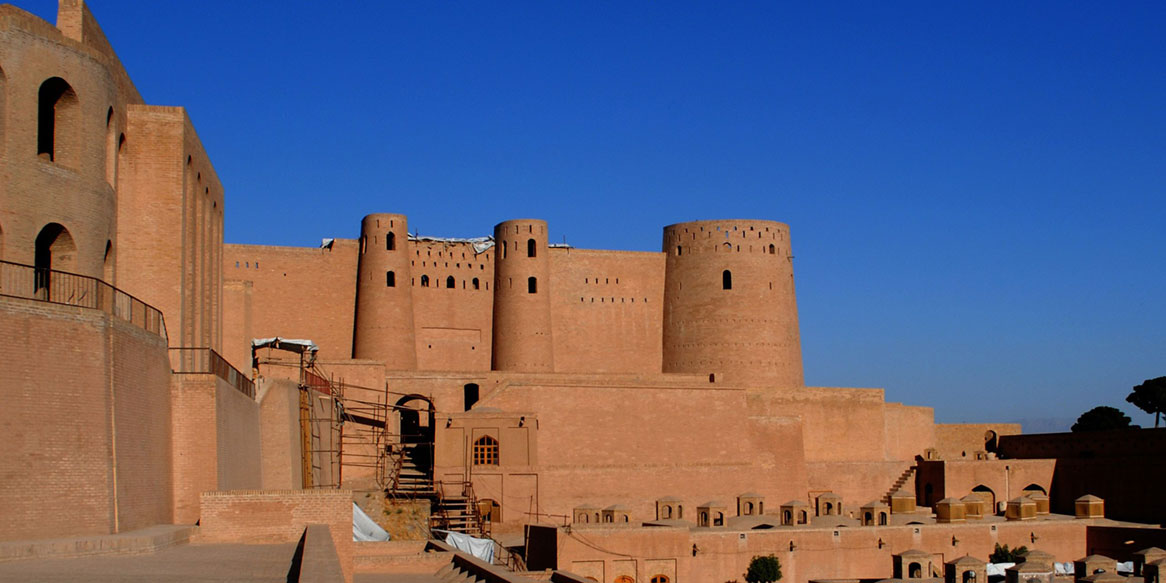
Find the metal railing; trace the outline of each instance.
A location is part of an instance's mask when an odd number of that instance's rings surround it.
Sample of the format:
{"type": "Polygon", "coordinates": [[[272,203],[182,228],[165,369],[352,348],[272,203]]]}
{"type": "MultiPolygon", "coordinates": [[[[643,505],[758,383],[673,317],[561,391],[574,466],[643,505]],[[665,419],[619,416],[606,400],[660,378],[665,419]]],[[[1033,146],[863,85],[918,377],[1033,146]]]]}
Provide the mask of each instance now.
{"type": "Polygon", "coordinates": [[[172,372],[176,374],[214,374],[231,385],[244,394],[253,399],[255,398],[255,389],[254,382],[235,368],[213,349],[204,347],[180,347],[168,349],[172,372]]]}
{"type": "Polygon", "coordinates": [[[167,339],[165,322],[161,311],[97,278],[0,260],[0,296],[20,298],[57,304],[97,309],[167,339]]]}

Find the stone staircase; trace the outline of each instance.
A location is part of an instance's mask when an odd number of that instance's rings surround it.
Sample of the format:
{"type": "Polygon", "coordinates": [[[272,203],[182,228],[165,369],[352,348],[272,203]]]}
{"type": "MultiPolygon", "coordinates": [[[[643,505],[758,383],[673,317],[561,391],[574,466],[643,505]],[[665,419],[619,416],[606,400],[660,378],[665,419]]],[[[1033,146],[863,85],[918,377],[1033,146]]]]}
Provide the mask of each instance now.
{"type": "Polygon", "coordinates": [[[434,483],[431,472],[428,468],[431,467],[427,457],[431,457],[430,448],[432,444],[424,443],[404,445],[400,452],[395,453],[397,457],[388,477],[388,492],[392,497],[409,499],[431,497],[435,494],[434,483]]]}
{"type": "Polygon", "coordinates": [[[476,583],[485,581],[478,577],[461,566],[451,561],[441,568],[434,576],[435,580],[443,582],[454,583],[476,583]]]}
{"type": "Polygon", "coordinates": [[[890,504],[892,495],[899,490],[909,481],[913,478],[918,466],[912,465],[903,472],[897,479],[892,486],[882,498],[882,503],[890,504]]]}

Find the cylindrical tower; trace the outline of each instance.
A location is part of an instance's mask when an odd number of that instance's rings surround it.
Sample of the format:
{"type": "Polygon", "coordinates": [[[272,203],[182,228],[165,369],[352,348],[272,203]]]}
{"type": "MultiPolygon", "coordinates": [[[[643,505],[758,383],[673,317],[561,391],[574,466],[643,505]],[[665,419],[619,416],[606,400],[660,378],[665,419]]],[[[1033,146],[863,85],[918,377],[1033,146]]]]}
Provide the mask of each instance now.
{"type": "Polygon", "coordinates": [[[525,371],[554,371],[551,321],[547,224],[542,220],[521,219],[503,222],[495,226],[495,287],[493,297],[493,337],[492,370],[525,371]]]}
{"type": "Polygon", "coordinates": [[[370,214],[362,220],[353,349],[353,358],[383,361],[388,369],[411,370],[417,367],[407,220],[403,214],[370,214]]]}
{"type": "Polygon", "coordinates": [[[720,220],[679,223],[664,228],[663,249],[666,255],[663,337],[663,372],[723,373],[734,382],[796,387],[804,384],[788,225],[773,221],[720,220]]]}

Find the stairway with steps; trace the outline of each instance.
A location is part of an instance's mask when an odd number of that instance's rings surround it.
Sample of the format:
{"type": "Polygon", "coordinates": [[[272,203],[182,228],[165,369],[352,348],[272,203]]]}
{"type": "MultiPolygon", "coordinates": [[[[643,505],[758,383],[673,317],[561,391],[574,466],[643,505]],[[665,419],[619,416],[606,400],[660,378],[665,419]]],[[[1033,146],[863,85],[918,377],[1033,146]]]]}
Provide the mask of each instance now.
{"type": "Polygon", "coordinates": [[[435,503],[431,517],[431,527],[435,528],[468,534],[477,538],[487,534],[483,530],[483,524],[479,518],[476,500],[464,495],[456,495],[454,496],[442,496],[435,503]]]}
{"type": "Polygon", "coordinates": [[[452,583],[477,583],[483,580],[451,561],[440,569],[434,576],[438,581],[452,583]]]}
{"type": "Polygon", "coordinates": [[[894,493],[900,490],[907,482],[913,478],[918,466],[912,465],[901,474],[894,484],[882,498],[882,502],[883,502],[889,505],[891,502],[891,498],[894,493]]]}
{"type": "Polygon", "coordinates": [[[431,472],[431,452],[432,444],[428,443],[406,444],[400,454],[401,458],[399,465],[395,468],[396,476],[389,476],[389,494],[396,498],[415,498],[432,497],[435,493],[434,484],[431,472]]]}

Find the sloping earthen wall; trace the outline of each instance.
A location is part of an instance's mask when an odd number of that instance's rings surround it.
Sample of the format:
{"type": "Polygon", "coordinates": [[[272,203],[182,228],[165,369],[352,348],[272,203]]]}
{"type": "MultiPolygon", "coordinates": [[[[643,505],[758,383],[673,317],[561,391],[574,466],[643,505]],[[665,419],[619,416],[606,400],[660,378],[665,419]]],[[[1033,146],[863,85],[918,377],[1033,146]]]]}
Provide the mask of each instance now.
{"type": "Polygon", "coordinates": [[[164,339],[93,310],[0,297],[0,337],[22,339],[9,344],[7,357],[0,363],[0,376],[7,382],[5,406],[0,409],[0,430],[7,436],[6,447],[0,449],[0,538],[9,540],[109,533],[171,521],[169,368],[164,339]]]}
{"type": "Polygon", "coordinates": [[[172,376],[170,389],[173,403],[174,521],[180,524],[193,524],[199,520],[199,495],[204,491],[235,489],[253,489],[261,487],[259,407],[255,401],[213,374],[183,374],[172,376]]]}

